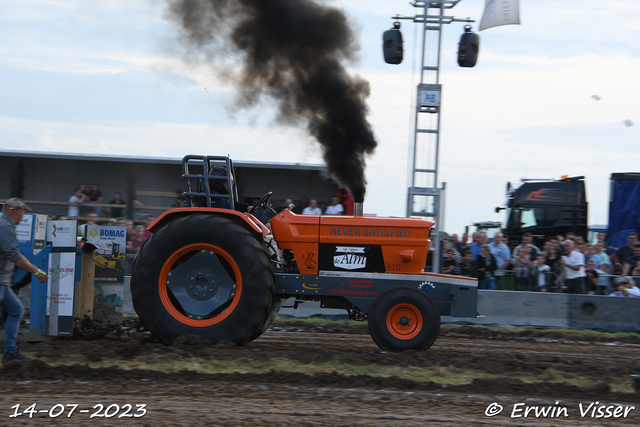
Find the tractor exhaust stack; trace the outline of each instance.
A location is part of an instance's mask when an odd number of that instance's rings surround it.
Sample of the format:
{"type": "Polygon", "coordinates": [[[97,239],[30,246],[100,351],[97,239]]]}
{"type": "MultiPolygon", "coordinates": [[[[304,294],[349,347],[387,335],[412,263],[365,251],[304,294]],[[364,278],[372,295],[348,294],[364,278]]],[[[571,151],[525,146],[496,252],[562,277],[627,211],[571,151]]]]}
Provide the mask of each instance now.
{"type": "Polygon", "coordinates": [[[354,205],[354,216],[363,216],[363,203],[361,202],[355,202],[354,205]]]}

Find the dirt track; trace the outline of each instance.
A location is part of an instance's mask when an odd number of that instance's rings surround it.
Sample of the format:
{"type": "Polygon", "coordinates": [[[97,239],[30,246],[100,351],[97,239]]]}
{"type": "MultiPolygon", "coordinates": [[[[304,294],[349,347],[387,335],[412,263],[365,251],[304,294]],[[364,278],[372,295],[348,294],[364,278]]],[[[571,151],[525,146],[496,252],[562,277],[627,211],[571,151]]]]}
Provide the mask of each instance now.
{"type": "Polygon", "coordinates": [[[24,352],[41,360],[25,363],[11,363],[2,368],[0,425],[158,425],[283,426],[328,425],[334,426],[481,425],[640,425],[640,394],[631,393],[629,374],[640,374],[640,336],[612,338],[602,335],[568,335],[551,332],[513,332],[474,327],[443,326],[440,337],[428,352],[383,353],[373,343],[364,324],[317,324],[279,321],[259,339],[243,348],[223,345],[211,345],[196,338],[184,338],[172,346],[160,345],[147,334],[107,338],[93,342],[57,341],[20,346],[24,352]],[[368,375],[346,376],[331,372],[322,372],[311,375],[280,370],[282,366],[302,366],[310,364],[328,366],[347,364],[371,368],[395,368],[400,372],[411,372],[417,367],[436,367],[443,381],[424,382],[394,377],[382,378],[368,375]],[[208,364],[217,361],[232,362],[242,366],[264,367],[265,374],[205,374],[187,370],[171,373],[137,369],[124,370],[115,365],[131,367],[144,364],[169,365],[173,363],[208,364]],[[604,405],[617,403],[629,408],[626,418],[591,418],[592,411],[582,418],[579,409],[597,401],[604,405]],[[72,407],[66,406],[62,416],[53,418],[46,412],[10,418],[19,403],[21,412],[35,402],[36,409],[46,411],[56,405],[79,405],[71,417],[67,417],[72,407]],[[527,419],[510,417],[524,414],[525,407],[550,407],[556,417],[536,418],[532,411],[527,419]],[[464,385],[451,385],[447,380],[465,372],[484,377],[464,385]],[[576,376],[585,379],[591,384],[582,387],[544,380],[562,378],[568,381],[576,376]],[[90,418],[96,404],[110,407],[115,416],[90,418]],[[138,415],[136,404],[146,404],[146,414],[139,418],[123,416],[126,404],[133,405],[128,415],[138,415]],[[485,410],[494,403],[501,405],[504,412],[492,417],[485,416],[485,410]],[[104,368],[90,368],[87,363],[112,365],[104,368]],[[73,366],[52,366],[61,363],[73,366]]]}

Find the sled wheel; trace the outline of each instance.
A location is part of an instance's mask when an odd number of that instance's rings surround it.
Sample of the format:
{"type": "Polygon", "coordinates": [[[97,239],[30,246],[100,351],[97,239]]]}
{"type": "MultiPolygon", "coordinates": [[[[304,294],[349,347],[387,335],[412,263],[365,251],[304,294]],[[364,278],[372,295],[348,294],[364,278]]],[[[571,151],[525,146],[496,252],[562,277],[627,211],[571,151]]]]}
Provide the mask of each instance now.
{"type": "Polygon", "coordinates": [[[271,312],[274,298],[274,280],[268,256],[260,241],[247,230],[232,220],[214,215],[191,215],[174,220],[156,232],[141,249],[134,265],[131,284],[131,289],[134,307],[145,327],[164,343],[170,343],[178,336],[195,335],[213,342],[230,342],[243,345],[259,336],[271,312]]]}
{"type": "Polygon", "coordinates": [[[439,333],[440,325],[440,315],[436,305],[428,295],[419,289],[407,286],[399,286],[384,291],[374,302],[368,315],[369,331],[375,343],[382,349],[387,351],[398,352],[408,349],[423,351],[428,349],[435,341],[439,333]]]}

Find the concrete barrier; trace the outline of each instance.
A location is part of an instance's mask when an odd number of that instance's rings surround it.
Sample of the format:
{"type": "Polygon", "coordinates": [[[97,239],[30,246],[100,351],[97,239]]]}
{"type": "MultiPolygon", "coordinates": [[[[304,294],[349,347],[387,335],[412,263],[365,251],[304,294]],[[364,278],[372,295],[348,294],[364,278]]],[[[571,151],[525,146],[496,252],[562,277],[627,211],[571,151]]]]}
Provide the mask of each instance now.
{"type": "MultiPolygon", "coordinates": [[[[507,325],[516,326],[591,329],[613,332],[627,331],[640,332],[640,298],[618,298],[606,296],[576,295],[557,293],[525,292],[478,290],[478,318],[463,318],[446,316],[442,317],[442,323],[464,323],[490,325],[507,325]]],[[[319,302],[309,301],[299,304],[297,309],[293,309],[294,298],[283,301],[280,315],[300,318],[316,316],[321,316],[331,319],[348,319],[346,311],[341,309],[322,309],[319,302]]],[[[130,291],[130,277],[126,275],[123,300],[123,313],[134,314],[130,291]]]]}
{"type": "Polygon", "coordinates": [[[520,292],[478,290],[478,312],[481,317],[475,318],[464,318],[442,317],[442,323],[457,323],[461,322],[486,325],[501,324],[516,326],[530,326],[587,329],[602,330],[612,332],[628,331],[633,332],[640,332],[640,298],[619,298],[607,296],[591,295],[580,295],[553,293],[520,292]]]}
{"type": "Polygon", "coordinates": [[[475,318],[457,318],[446,316],[442,317],[442,323],[451,323],[496,324],[501,324],[517,326],[539,326],[565,328],[569,327],[568,311],[570,295],[557,293],[525,292],[478,290],[478,312],[481,317],[475,318]]]}
{"type": "Polygon", "coordinates": [[[578,295],[572,295],[570,300],[568,316],[570,327],[580,329],[599,329],[613,332],[624,331],[631,331],[640,332],[640,298],[578,295]]]}

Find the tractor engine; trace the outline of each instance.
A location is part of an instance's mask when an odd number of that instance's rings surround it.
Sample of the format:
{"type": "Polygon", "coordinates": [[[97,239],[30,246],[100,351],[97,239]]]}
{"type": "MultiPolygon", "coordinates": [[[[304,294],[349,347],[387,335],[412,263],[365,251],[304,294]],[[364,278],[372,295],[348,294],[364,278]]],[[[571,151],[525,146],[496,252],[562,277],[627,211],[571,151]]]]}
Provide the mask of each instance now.
{"type": "Polygon", "coordinates": [[[316,274],[320,271],[345,271],[375,273],[419,274],[424,271],[428,250],[431,243],[429,239],[434,222],[417,218],[387,218],[356,216],[297,215],[286,209],[270,220],[273,236],[279,248],[286,252],[290,250],[301,274],[316,274]]]}

